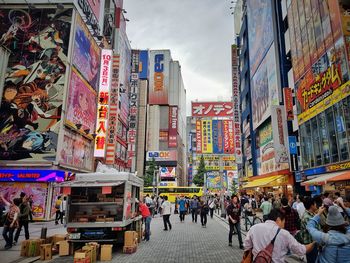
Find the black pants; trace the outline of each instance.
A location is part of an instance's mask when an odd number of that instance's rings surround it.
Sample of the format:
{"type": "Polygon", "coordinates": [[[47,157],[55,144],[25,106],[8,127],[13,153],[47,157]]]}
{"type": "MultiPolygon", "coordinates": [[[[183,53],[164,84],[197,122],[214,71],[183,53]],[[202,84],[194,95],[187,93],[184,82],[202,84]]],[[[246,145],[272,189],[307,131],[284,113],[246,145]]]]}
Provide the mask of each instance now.
{"type": "Polygon", "coordinates": [[[205,226],[207,222],[207,213],[202,213],[200,214],[201,220],[202,227],[203,226],[205,226]]]}
{"type": "Polygon", "coordinates": [[[195,207],[194,210],[193,208],[191,212],[192,214],[192,221],[197,223],[197,219],[198,215],[197,210],[195,207]]]}
{"type": "Polygon", "coordinates": [[[28,240],[29,238],[29,221],[27,220],[19,220],[19,228],[18,226],[17,230],[15,234],[14,241],[17,242],[18,242],[19,236],[22,229],[22,225],[24,227],[25,235],[25,239],[28,240]]]}
{"type": "Polygon", "coordinates": [[[166,230],[168,229],[168,225],[170,230],[172,229],[172,226],[170,222],[170,214],[166,215],[163,215],[163,217],[164,229],[166,230]]]}
{"type": "Polygon", "coordinates": [[[185,220],[185,217],[186,211],[180,211],[180,220],[181,222],[185,220]]]}
{"type": "Polygon", "coordinates": [[[232,243],[232,238],[234,230],[235,228],[238,236],[238,239],[240,246],[243,246],[242,236],[241,234],[240,223],[238,222],[234,224],[230,221],[229,224],[230,229],[229,232],[229,243],[232,243]]]}
{"type": "Polygon", "coordinates": [[[214,210],[214,208],[210,208],[210,217],[213,218],[214,210]]]}
{"type": "Polygon", "coordinates": [[[63,224],[63,220],[65,215],[65,211],[63,211],[62,213],[61,211],[60,220],[61,224],[63,224]]]}
{"type": "Polygon", "coordinates": [[[55,223],[58,224],[59,219],[60,221],[61,216],[61,212],[58,210],[56,210],[55,223]]]}
{"type": "Polygon", "coordinates": [[[15,229],[13,226],[12,228],[8,226],[4,226],[2,236],[3,234],[4,239],[6,243],[6,246],[11,247],[12,247],[13,239],[13,234],[15,230],[15,229]]]}

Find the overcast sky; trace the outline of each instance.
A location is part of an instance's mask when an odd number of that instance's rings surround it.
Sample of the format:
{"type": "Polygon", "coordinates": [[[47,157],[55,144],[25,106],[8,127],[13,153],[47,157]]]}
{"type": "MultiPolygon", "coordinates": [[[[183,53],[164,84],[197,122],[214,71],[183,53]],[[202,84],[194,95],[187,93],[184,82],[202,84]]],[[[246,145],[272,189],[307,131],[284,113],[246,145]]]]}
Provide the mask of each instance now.
{"type": "Polygon", "coordinates": [[[124,7],[128,13],[124,16],[130,20],[127,24],[127,32],[132,48],[139,49],[170,49],[173,60],[178,60],[181,66],[183,79],[187,93],[187,115],[190,115],[190,102],[196,100],[230,100],[231,94],[231,76],[230,47],[233,42],[233,17],[230,9],[231,1],[227,0],[124,0],[124,7]]]}

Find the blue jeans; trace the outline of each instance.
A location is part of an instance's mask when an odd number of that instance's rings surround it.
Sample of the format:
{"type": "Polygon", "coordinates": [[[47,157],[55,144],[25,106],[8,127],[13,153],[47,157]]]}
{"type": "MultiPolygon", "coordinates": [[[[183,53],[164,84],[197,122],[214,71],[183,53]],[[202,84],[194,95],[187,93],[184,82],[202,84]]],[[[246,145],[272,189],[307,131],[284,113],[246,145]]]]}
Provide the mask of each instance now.
{"type": "Polygon", "coordinates": [[[243,242],[241,232],[240,226],[240,222],[238,222],[234,224],[230,221],[229,224],[230,229],[229,232],[229,243],[232,243],[232,238],[234,230],[235,227],[238,237],[238,239],[240,246],[243,246],[243,242]]]}
{"type": "Polygon", "coordinates": [[[11,247],[12,247],[13,241],[13,234],[16,228],[12,227],[12,228],[8,226],[6,226],[3,228],[3,232],[2,234],[4,238],[4,239],[6,242],[6,246],[11,247]]]}
{"type": "Polygon", "coordinates": [[[152,218],[152,216],[147,216],[149,217],[145,218],[145,240],[149,241],[150,237],[150,225],[152,218]]]}

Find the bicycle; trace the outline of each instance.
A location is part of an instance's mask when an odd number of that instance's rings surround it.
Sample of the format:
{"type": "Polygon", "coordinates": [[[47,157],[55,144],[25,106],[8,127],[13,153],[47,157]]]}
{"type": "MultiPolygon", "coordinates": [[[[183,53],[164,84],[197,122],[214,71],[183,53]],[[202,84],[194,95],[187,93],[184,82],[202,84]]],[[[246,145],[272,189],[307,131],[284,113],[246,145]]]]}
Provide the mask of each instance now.
{"type": "Polygon", "coordinates": [[[261,223],[264,221],[259,217],[255,214],[257,213],[250,212],[250,213],[246,211],[244,217],[245,232],[249,231],[250,227],[256,224],[261,223]]]}

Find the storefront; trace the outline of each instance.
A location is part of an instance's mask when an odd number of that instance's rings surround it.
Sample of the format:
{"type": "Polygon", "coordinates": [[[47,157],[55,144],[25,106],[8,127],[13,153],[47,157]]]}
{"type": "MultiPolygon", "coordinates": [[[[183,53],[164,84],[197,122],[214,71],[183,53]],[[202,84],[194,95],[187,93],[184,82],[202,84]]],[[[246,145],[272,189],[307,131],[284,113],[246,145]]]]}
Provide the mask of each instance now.
{"type": "Polygon", "coordinates": [[[57,170],[40,170],[22,169],[20,170],[0,169],[0,194],[7,200],[12,200],[17,197],[19,197],[21,192],[25,192],[27,196],[33,196],[33,203],[32,208],[33,216],[33,220],[40,221],[51,220],[54,216],[56,211],[54,205],[60,190],[59,188],[53,186],[54,183],[64,181],[66,172],[57,170]]]}

